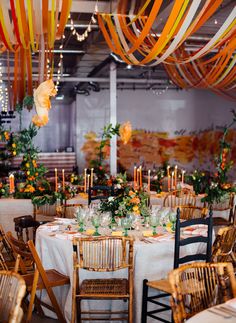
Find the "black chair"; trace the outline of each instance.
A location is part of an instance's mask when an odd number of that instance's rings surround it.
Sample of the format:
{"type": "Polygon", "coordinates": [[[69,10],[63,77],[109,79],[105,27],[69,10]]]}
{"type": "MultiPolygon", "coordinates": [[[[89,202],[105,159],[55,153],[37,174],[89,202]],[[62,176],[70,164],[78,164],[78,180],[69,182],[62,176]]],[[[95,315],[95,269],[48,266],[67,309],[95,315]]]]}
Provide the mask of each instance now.
{"type": "MultiPolygon", "coordinates": [[[[213,226],[212,217],[212,210],[210,210],[208,217],[204,218],[196,218],[189,220],[183,222],[180,218],[180,210],[178,207],[177,211],[176,222],[175,238],[174,261],[174,269],[178,268],[182,264],[194,261],[200,261],[198,260],[209,262],[211,261],[212,243],[212,230],[213,226]],[[185,238],[181,236],[181,229],[195,225],[201,225],[207,225],[207,236],[186,236],[185,238]],[[180,248],[195,243],[204,243],[206,246],[205,252],[201,253],[193,254],[182,257],[180,257],[180,248]]],[[[142,323],[147,323],[147,317],[150,317],[159,321],[169,323],[166,319],[155,315],[165,311],[171,310],[171,306],[160,301],[160,299],[171,296],[172,290],[170,285],[168,279],[165,279],[157,281],[148,281],[146,278],[143,282],[143,288],[142,311],[142,323]],[[159,291],[158,295],[148,296],[148,287],[155,289],[159,291]],[[149,302],[159,306],[160,308],[148,311],[147,306],[149,302]]]]}
{"type": "Polygon", "coordinates": [[[33,239],[33,241],[35,241],[36,229],[40,226],[38,225],[42,224],[41,222],[37,221],[30,215],[24,215],[26,216],[22,216],[14,218],[15,228],[18,240],[25,241],[25,242],[31,240],[29,239],[33,239]]]}
{"type": "Polygon", "coordinates": [[[88,192],[88,205],[90,205],[92,201],[97,200],[107,199],[110,196],[114,196],[114,188],[113,186],[97,185],[92,187],[90,186],[89,185],[88,192]]]}

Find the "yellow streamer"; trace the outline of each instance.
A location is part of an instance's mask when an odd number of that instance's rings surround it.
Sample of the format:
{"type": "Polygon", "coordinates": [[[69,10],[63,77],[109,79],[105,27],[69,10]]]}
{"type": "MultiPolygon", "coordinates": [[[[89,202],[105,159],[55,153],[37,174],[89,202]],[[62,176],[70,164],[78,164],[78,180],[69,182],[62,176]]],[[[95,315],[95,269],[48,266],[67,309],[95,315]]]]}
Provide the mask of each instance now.
{"type": "Polygon", "coordinates": [[[141,9],[138,13],[131,21],[127,26],[129,26],[133,23],[141,16],[142,16],[143,12],[145,11],[149,4],[150,4],[151,0],[147,0],[143,7],[141,9]]]}
{"type": "Polygon", "coordinates": [[[2,28],[5,39],[7,43],[6,45],[8,46],[9,50],[14,51],[13,47],[12,46],[11,42],[8,35],[4,21],[4,19],[1,5],[0,3],[0,21],[2,28]]]}
{"type": "Polygon", "coordinates": [[[23,27],[22,22],[21,13],[20,4],[19,0],[17,0],[16,3],[16,11],[18,23],[20,37],[23,48],[25,48],[25,49],[29,46],[26,46],[24,35],[23,27]]]}
{"type": "Polygon", "coordinates": [[[31,0],[27,0],[28,16],[29,31],[30,35],[30,40],[32,51],[35,52],[38,50],[38,44],[36,41],[36,45],[35,47],[34,40],[34,35],[33,20],[32,9],[31,0]]]}

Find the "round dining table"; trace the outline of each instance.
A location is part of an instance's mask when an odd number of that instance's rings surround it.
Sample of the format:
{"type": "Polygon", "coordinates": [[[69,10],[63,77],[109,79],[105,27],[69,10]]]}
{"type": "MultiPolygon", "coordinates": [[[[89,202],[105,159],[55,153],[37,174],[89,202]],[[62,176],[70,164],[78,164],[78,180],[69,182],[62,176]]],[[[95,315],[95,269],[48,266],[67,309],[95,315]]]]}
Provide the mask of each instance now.
{"type": "MultiPolygon", "coordinates": [[[[174,255],[174,234],[169,232],[165,232],[163,228],[158,228],[160,235],[157,237],[144,237],[151,234],[151,229],[143,228],[140,231],[132,230],[128,233],[134,238],[134,306],[133,310],[134,314],[134,323],[140,323],[141,318],[142,298],[142,291],[143,279],[156,280],[166,278],[169,271],[173,269],[174,255]]],[[[72,291],[73,263],[72,237],[81,235],[75,231],[79,228],[74,224],[74,220],[68,219],[62,219],[60,224],[55,223],[54,230],[52,224],[48,225],[44,225],[38,228],[36,236],[36,247],[45,269],[53,268],[62,273],[70,277],[72,285],[59,287],[55,288],[55,294],[66,318],[67,322],[70,322],[71,315],[72,291]],[[72,230],[75,234],[70,234],[66,229],[68,225],[71,221],[72,230]]],[[[97,301],[91,300],[87,301],[85,299],[82,303],[83,310],[92,309],[101,309],[124,310],[127,306],[126,302],[114,300],[97,301]]],[[[107,278],[124,277],[124,272],[121,271],[105,273],[91,272],[82,270],[80,274],[80,279],[91,278],[107,278]]],[[[193,253],[202,250],[202,244],[199,243],[183,247],[181,256],[193,253]]],[[[170,319],[170,312],[163,313],[163,318],[170,319]]],[[[105,235],[113,233],[107,231],[103,233],[101,228],[99,232],[105,235]]],[[[157,293],[150,290],[150,295],[157,293]]],[[[122,231],[118,232],[115,233],[122,235],[122,231]]]]}
{"type": "Polygon", "coordinates": [[[236,321],[236,308],[233,308],[225,304],[221,304],[207,309],[195,315],[186,321],[186,322],[191,323],[197,323],[201,322],[208,323],[225,323],[223,322],[231,323],[235,323],[236,321]]]}

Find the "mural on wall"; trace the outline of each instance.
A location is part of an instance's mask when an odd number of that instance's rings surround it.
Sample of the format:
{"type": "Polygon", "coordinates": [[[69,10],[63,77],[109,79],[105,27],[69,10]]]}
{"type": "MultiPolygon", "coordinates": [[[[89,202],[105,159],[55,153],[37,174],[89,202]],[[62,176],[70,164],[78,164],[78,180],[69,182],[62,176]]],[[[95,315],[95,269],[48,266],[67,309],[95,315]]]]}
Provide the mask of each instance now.
{"type": "MultiPolygon", "coordinates": [[[[212,170],[214,165],[214,158],[219,152],[219,142],[222,137],[223,131],[222,127],[216,127],[215,129],[211,128],[206,130],[188,132],[185,130],[176,131],[174,136],[170,136],[168,132],[152,132],[144,130],[133,130],[131,139],[127,145],[122,145],[118,139],[118,166],[121,170],[132,171],[134,165],[142,165],[145,170],[161,166],[166,162],[170,164],[177,164],[189,171],[196,169],[208,170],[212,170]]],[[[85,137],[86,141],[81,149],[85,156],[87,166],[90,160],[96,158],[96,149],[99,145],[99,140],[95,132],[89,132],[85,137]]],[[[230,129],[227,135],[227,140],[231,145],[231,160],[236,162],[236,129],[230,129]]],[[[106,147],[105,153],[107,160],[109,157],[109,147],[106,147]]],[[[231,177],[235,173],[236,165],[234,165],[231,171],[231,177]]]]}

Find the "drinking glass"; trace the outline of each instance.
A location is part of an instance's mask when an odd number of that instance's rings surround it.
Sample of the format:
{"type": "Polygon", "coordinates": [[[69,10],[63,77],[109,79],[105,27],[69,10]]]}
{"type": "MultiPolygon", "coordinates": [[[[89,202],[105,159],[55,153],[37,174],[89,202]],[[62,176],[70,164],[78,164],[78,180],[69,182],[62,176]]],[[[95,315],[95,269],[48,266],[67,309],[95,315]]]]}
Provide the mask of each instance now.
{"type": "Polygon", "coordinates": [[[109,226],[111,223],[111,217],[112,219],[111,214],[111,212],[105,212],[101,213],[101,226],[105,228],[109,226]]]}
{"type": "Polygon", "coordinates": [[[98,229],[101,223],[101,218],[100,214],[94,214],[92,218],[92,223],[95,228],[95,232],[94,232],[93,236],[98,236],[102,235],[98,232],[98,229]]]}
{"type": "Polygon", "coordinates": [[[156,228],[159,224],[160,220],[159,222],[159,216],[158,218],[157,214],[152,214],[150,217],[150,225],[152,226],[153,230],[153,235],[156,235],[157,234],[156,229],[156,228]]]}
{"type": "Polygon", "coordinates": [[[175,211],[172,209],[169,214],[169,220],[171,223],[172,224],[171,229],[173,231],[175,231],[176,215],[176,211],[175,211]]]}
{"type": "Polygon", "coordinates": [[[122,227],[123,227],[125,232],[124,235],[126,238],[128,235],[128,231],[131,227],[132,222],[130,218],[126,217],[124,219],[123,217],[121,221],[122,227]]]}
{"type": "Polygon", "coordinates": [[[76,216],[78,224],[80,228],[79,227],[79,232],[84,232],[84,227],[86,216],[87,215],[86,210],[82,209],[84,208],[78,207],[80,208],[77,208],[76,212],[76,216]]]}

